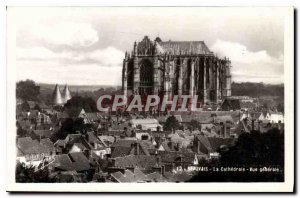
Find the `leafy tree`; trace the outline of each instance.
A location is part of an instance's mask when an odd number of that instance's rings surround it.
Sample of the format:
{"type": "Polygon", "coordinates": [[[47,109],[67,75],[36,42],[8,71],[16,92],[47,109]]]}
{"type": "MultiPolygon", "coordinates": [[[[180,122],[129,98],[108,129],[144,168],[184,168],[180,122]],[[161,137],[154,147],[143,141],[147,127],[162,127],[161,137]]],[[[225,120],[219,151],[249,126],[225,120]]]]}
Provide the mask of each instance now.
{"type": "Polygon", "coordinates": [[[54,142],[55,141],[59,139],[64,139],[66,138],[68,134],[73,134],[77,132],[84,133],[87,131],[88,126],[84,124],[84,122],[82,118],[75,119],[75,120],[71,118],[67,118],[67,119],[63,121],[61,126],[59,130],[56,133],[55,132],[51,138],[54,142]]]}
{"type": "Polygon", "coordinates": [[[38,96],[40,93],[40,87],[36,85],[34,81],[30,80],[26,79],[28,80],[22,81],[17,82],[16,89],[16,97],[19,98],[23,99],[25,101],[36,101],[38,100],[38,96]]]}
{"type": "Polygon", "coordinates": [[[170,131],[171,131],[179,129],[180,125],[178,121],[175,117],[176,116],[171,116],[169,117],[168,117],[165,123],[163,128],[165,129],[163,130],[170,131]]]}
{"type": "Polygon", "coordinates": [[[16,123],[17,129],[17,136],[22,137],[26,136],[27,135],[27,131],[22,128],[18,122],[16,123]]]}
{"type": "Polygon", "coordinates": [[[24,101],[20,106],[21,111],[24,112],[29,112],[30,111],[30,107],[27,101],[24,101]]]}
{"type": "MultiPolygon", "coordinates": [[[[244,133],[240,135],[234,146],[232,146],[227,149],[220,149],[221,158],[214,162],[210,162],[204,165],[211,168],[230,167],[255,167],[255,168],[272,166],[279,166],[280,170],[284,170],[284,136],[277,128],[273,128],[266,133],[261,133],[258,131],[253,131],[250,133],[244,133]]],[[[284,182],[284,172],[264,172],[254,173],[247,171],[238,172],[233,171],[233,172],[200,171],[187,182],[284,182]]]]}
{"type": "Polygon", "coordinates": [[[200,123],[196,120],[192,119],[190,123],[190,128],[189,126],[190,130],[200,129],[201,127],[200,123]]]}
{"type": "Polygon", "coordinates": [[[243,165],[248,166],[254,165],[258,166],[269,165],[277,165],[284,166],[284,137],[277,128],[273,128],[266,133],[261,133],[257,131],[252,131],[250,134],[246,133],[241,134],[238,139],[235,145],[224,152],[221,152],[221,163],[225,165],[243,165]]]}
{"type": "Polygon", "coordinates": [[[67,112],[70,117],[77,117],[80,111],[83,109],[87,112],[96,112],[97,110],[97,106],[96,101],[89,97],[74,96],[65,104],[64,108],[67,112]]]}
{"type": "Polygon", "coordinates": [[[16,170],[16,176],[15,174],[16,182],[19,183],[47,183],[52,182],[54,181],[50,178],[49,177],[49,171],[47,167],[46,167],[43,169],[36,171],[35,172],[35,168],[33,166],[27,167],[22,163],[17,163],[16,170]]]}
{"type": "Polygon", "coordinates": [[[277,106],[277,110],[280,112],[284,113],[284,104],[283,103],[279,103],[277,106]]]}

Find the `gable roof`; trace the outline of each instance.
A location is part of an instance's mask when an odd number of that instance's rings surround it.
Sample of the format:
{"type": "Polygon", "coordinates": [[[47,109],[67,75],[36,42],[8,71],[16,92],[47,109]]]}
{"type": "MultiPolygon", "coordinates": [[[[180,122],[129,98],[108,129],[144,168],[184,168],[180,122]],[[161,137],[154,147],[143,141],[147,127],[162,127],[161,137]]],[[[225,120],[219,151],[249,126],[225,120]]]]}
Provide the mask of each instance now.
{"type": "Polygon", "coordinates": [[[56,155],[54,161],[54,162],[50,165],[63,170],[73,171],[71,170],[80,171],[89,170],[90,168],[89,160],[86,157],[82,152],[75,152],[77,153],[73,153],[58,155],[56,155]]]}

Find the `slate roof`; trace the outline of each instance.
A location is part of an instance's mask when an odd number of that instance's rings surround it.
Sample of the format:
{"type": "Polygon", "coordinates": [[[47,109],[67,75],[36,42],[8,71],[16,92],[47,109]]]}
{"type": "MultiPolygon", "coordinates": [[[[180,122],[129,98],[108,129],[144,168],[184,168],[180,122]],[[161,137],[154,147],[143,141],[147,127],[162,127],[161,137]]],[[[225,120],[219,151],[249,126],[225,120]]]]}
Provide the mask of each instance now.
{"type": "Polygon", "coordinates": [[[154,167],[156,164],[156,160],[155,156],[137,155],[126,155],[128,156],[121,157],[117,157],[112,160],[115,160],[115,167],[128,168],[132,168],[137,167],[143,169],[148,169],[154,167]]]}
{"type": "Polygon", "coordinates": [[[158,51],[161,53],[168,53],[176,55],[185,54],[210,54],[212,53],[203,41],[161,41],[163,42],[158,42],[157,45],[158,51]]]}
{"type": "Polygon", "coordinates": [[[94,143],[101,144],[101,142],[94,133],[95,132],[87,132],[88,138],[88,142],[90,143],[94,143]]]}
{"type": "Polygon", "coordinates": [[[129,139],[122,139],[118,140],[111,145],[112,151],[111,156],[112,158],[125,156],[128,155],[133,155],[137,154],[136,146],[140,147],[139,148],[139,155],[150,155],[147,149],[147,145],[141,141],[133,140],[129,139]],[[138,144],[134,146],[131,144],[136,144],[136,143],[138,144]]]}
{"type": "Polygon", "coordinates": [[[21,137],[23,138],[18,138],[17,144],[18,150],[19,148],[21,152],[25,154],[33,154],[46,153],[50,152],[54,150],[54,147],[52,143],[52,146],[49,139],[45,140],[42,139],[40,143],[38,140],[32,140],[31,137],[21,137]]]}
{"type": "Polygon", "coordinates": [[[89,170],[90,168],[89,160],[86,157],[82,152],[75,152],[77,153],[73,153],[58,155],[56,155],[55,158],[54,162],[50,165],[62,170],[71,171],[82,171],[89,170]]]}

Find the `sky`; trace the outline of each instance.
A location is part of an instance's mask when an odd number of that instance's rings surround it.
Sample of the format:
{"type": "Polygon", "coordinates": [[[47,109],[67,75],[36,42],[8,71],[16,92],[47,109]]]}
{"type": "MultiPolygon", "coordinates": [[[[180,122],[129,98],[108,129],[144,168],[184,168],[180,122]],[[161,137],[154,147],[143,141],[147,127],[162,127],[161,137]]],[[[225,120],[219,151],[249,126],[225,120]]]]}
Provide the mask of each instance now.
{"type": "Polygon", "coordinates": [[[174,8],[136,7],[132,8],[110,7],[82,7],[18,8],[14,7],[7,10],[12,13],[8,18],[15,26],[16,44],[15,48],[17,75],[17,80],[31,79],[40,83],[51,83],[79,85],[121,85],[121,75],[124,52],[132,50],[134,41],[141,41],[146,34],[151,40],[158,36],[164,41],[204,41],[209,48],[220,57],[230,57],[232,64],[232,80],[236,82],[260,82],[274,84],[283,83],[284,68],[283,64],[284,56],[284,21],[280,12],[267,12],[254,9],[253,10],[210,8],[174,8]]]}

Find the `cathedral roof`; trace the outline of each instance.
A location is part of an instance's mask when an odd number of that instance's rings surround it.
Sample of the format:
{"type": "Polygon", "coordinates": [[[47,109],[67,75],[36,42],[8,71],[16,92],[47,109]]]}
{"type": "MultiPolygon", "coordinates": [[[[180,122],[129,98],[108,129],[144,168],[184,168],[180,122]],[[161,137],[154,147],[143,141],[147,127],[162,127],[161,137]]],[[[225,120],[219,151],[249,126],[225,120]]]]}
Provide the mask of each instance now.
{"type": "Polygon", "coordinates": [[[210,54],[212,53],[203,41],[164,41],[162,42],[158,42],[157,45],[158,52],[163,53],[170,53],[175,55],[184,54],[210,54]]]}

